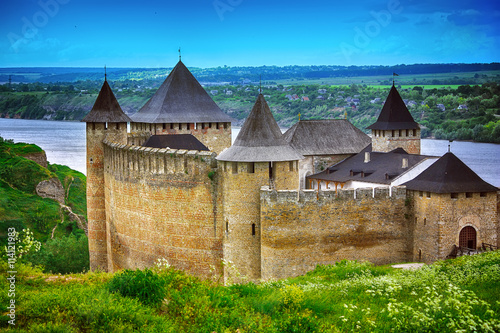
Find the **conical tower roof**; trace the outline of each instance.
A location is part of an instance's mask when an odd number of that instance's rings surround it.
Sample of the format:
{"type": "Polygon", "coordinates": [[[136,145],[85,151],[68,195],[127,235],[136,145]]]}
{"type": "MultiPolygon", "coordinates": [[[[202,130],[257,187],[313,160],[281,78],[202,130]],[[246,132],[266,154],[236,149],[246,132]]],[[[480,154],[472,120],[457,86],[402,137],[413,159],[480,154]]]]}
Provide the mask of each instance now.
{"type": "Polygon", "coordinates": [[[293,148],[284,140],[283,135],[272,114],[269,107],[261,93],[259,95],[248,117],[242,127],[233,145],[229,148],[223,151],[216,159],[224,161],[247,162],[258,162],[285,161],[300,160],[305,158],[293,148]]]}
{"type": "Polygon", "coordinates": [[[381,130],[415,129],[421,128],[414,120],[394,85],[393,85],[385,102],[377,121],[368,127],[368,129],[381,130]]]}
{"type": "Polygon", "coordinates": [[[106,79],[105,80],[97,98],[92,109],[82,120],[82,122],[106,122],[110,123],[127,122],[133,121],[123,112],[106,79]]]}
{"type": "Polygon", "coordinates": [[[145,105],[135,114],[131,117],[134,122],[151,123],[185,123],[208,122],[231,122],[232,118],[225,114],[210,97],[191,73],[180,60],[157,91],[145,105]]]}
{"type": "Polygon", "coordinates": [[[410,190],[426,191],[436,193],[449,193],[472,192],[496,192],[498,189],[494,186],[486,182],[457,157],[453,153],[449,152],[440,158],[428,168],[412,180],[403,184],[410,190]]]}

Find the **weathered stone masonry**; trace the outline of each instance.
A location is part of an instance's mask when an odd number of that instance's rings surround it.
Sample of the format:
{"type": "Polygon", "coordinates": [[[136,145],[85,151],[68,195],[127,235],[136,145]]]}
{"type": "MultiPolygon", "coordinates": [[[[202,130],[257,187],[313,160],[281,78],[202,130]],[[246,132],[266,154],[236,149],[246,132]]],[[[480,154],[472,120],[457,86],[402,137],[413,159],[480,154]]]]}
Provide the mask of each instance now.
{"type": "Polygon", "coordinates": [[[319,264],[330,264],[345,259],[369,260],[377,264],[407,261],[412,255],[411,233],[409,220],[407,219],[406,192],[405,188],[393,188],[391,197],[387,188],[366,189],[331,191],[306,190],[302,191],[274,191],[263,186],[261,194],[262,279],[277,279],[304,274],[319,264]]]}
{"type": "Polygon", "coordinates": [[[108,270],[113,271],[126,268],[142,268],[152,266],[158,258],[165,258],[174,266],[201,276],[211,276],[211,266],[218,269],[222,256],[222,226],[220,221],[220,200],[217,189],[217,184],[213,182],[215,175],[215,154],[210,152],[159,149],[115,144],[106,141],[104,146],[106,214],[108,254],[108,270]]]}

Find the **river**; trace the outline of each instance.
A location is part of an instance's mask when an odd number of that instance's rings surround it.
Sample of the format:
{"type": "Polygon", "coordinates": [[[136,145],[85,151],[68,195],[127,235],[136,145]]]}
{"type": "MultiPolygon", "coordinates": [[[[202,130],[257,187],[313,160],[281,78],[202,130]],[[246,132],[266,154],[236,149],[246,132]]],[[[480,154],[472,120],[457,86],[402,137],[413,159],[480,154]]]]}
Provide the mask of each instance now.
{"type": "MultiPolygon", "coordinates": [[[[6,139],[12,139],[16,142],[24,142],[36,144],[45,150],[49,163],[66,165],[83,173],[86,171],[85,123],[37,120],[8,119],[0,118],[0,136],[6,139]]],[[[456,141],[451,143],[451,151],[486,181],[500,188],[500,145],[496,144],[465,142],[456,141]]],[[[437,140],[423,139],[421,147],[422,155],[440,156],[448,151],[448,140],[437,140]]],[[[233,128],[233,142],[239,130],[239,128],[233,128]]]]}

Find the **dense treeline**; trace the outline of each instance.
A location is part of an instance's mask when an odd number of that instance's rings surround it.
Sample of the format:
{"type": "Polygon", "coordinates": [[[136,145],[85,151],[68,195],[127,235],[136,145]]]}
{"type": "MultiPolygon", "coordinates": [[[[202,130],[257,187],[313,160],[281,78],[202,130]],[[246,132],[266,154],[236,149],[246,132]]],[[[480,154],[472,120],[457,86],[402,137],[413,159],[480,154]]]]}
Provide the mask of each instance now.
{"type": "MultiPolygon", "coordinates": [[[[443,139],[500,143],[499,111],[500,107],[500,88],[497,82],[490,82],[480,85],[462,85],[454,89],[443,85],[431,89],[415,85],[405,88],[398,87],[400,94],[408,103],[408,108],[414,117],[423,127],[422,136],[443,139]]],[[[283,127],[289,127],[297,121],[300,112],[302,119],[331,119],[347,117],[354,125],[363,130],[375,121],[391,86],[376,86],[364,84],[336,85],[303,84],[286,86],[273,84],[263,86],[262,91],[268,102],[278,123],[283,127]]],[[[0,94],[0,116],[12,118],[64,120],[81,120],[92,107],[102,82],[80,81],[73,84],[66,83],[50,84],[34,83],[17,85],[15,93],[11,90],[0,94]]],[[[236,125],[241,125],[251,109],[259,90],[257,85],[226,85],[205,87],[207,91],[223,110],[237,120],[236,125]]],[[[126,80],[109,82],[125,113],[134,114],[156,91],[155,81],[149,80],[138,81],[126,80]]],[[[7,86],[3,84],[0,88],[8,90],[7,86]]]]}
{"type": "MultiPolygon", "coordinates": [[[[445,87],[428,89],[418,86],[406,89],[398,88],[401,96],[407,103],[409,109],[415,120],[422,125],[422,137],[435,137],[439,139],[466,140],[500,143],[500,86],[495,82],[474,86],[464,85],[454,89],[445,87]]],[[[384,88],[355,84],[348,86],[307,85],[262,87],[263,91],[276,119],[282,127],[288,127],[297,121],[300,113],[302,119],[335,119],[347,117],[354,125],[363,130],[376,121],[390,88],[384,88]]],[[[245,119],[258,93],[258,88],[251,89],[234,86],[211,87],[213,94],[219,88],[213,98],[227,113],[237,119],[245,119]]]]}
{"type": "MultiPolygon", "coordinates": [[[[212,82],[240,82],[244,80],[258,82],[261,75],[267,80],[340,77],[390,75],[395,72],[401,75],[474,72],[500,70],[500,63],[484,63],[462,64],[413,64],[407,65],[403,64],[391,66],[343,66],[336,65],[286,66],[259,66],[255,67],[249,66],[222,66],[211,68],[202,68],[190,67],[191,72],[201,81],[212,82]]],[[[0,68],[0,82],[8,82],[10,75],[13,82],[41,82],[45,83],[60,82],[72,82],[90,80],[103,80],[103,69],[99,68],[0,68]]],[[[138,80],[164,78],[171,68],[109,68],[108,72],[117,80],[123,81],[129,79],[138,80]]],[[[448,82],[442,84],[452,84],[448,82]]]]}

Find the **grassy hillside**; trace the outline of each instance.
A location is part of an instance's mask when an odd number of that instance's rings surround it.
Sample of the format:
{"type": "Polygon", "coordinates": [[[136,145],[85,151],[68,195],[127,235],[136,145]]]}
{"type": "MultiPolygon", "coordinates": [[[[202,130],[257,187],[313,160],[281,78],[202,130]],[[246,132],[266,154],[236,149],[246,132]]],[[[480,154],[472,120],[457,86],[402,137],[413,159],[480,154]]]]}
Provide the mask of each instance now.
{"type": "MultiPolygon", "coordinates": [[[[404,271],[386,267],[376,267],[367,263],[343,261],[334,265],[320,266],[303,276],[258,284],[251,283],[222,286],[214,281],[203,281],[170,268],[136,271],[126,271],[114,274],[95,273],[61,276],[49,276],[27,266],[19,265],[16,283],[16,326],[10,329],[15,332],[277,332],[498,332],[500,328],[500,251],[439,262],[415,271],[404,271]]],[[[7,327],[6,305],[10,301],[6,293],[1,293],[2,326],[7,327]]],[[[2,290],[7,290],[7,280],[1,279],[0,284],[2,290]]],[[[0,268],[5,273],[5,262],[0,268]]]]}
{"type": "MultiPolygon", "coordinates": [[[[86,215],[86,177],[81,173],[61,165],[49,165],[45,168],[23,156],[42,152],[41,148],[33,144],[15,143],[9,140],[5,140],[0,137],[0,253],[4,255],[4,247],[7,242],[7,232],[10,227],[21,233],[26,228],[33,232],[34,239],[42,243],[42,253],[46,256],[52,255],[44,251],[45,245],[56,246],[50,243],[63,238],[67,246],[73,240],[65,240],[70,235],[74,235],[79,238],[86,239],[84,232],[76,221],[71,219],[68,212],[62,209],[57,201],[36,195],[36,187],[41,181],[58,178],[63,186],[65,193],[65,205],[69,206],[74,213],[80,215],[84,222],[86,215]]],[[[46,265],[46,270],[58,271],[50,267],[52,258],[38,258],[38,264],[43,259],[46,265]]],[[[88,249],[84,249],[79,255],[86,256],[88,261],[88,249]]],[[[37,259],[26,256],[23,260],[33,260],[37,259]]],[[[65,252],[71,252],[72,249],[67,248],[65,252]]],[[[83,271],[81,269],[72,271],[83,271]]]]}

